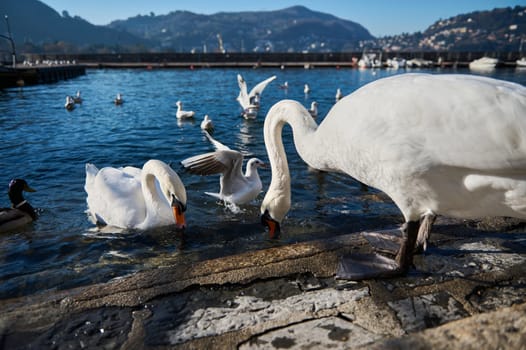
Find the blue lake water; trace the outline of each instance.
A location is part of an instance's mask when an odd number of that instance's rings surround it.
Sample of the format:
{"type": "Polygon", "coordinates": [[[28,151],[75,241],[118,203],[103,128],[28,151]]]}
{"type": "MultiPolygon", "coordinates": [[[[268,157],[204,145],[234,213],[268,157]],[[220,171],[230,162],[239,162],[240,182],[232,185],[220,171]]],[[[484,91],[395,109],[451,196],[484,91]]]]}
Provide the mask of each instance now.
{"type": "MultiPolygon", "coordinates": [[[[292,176],[292,208],[282,227],[283,232],[280,240],[271,240],[259,222],[259,205],[264,193],[253,204],[242,206],[240,213],[234,213],[203,192],[218,192],[219,176],[200,177],[182,171],[180,161],[186,157],[213,150],[198,126],[206,113],[211,117],[215,125],[214,137],[232,148],[267,161],[262,132],[264,116],[273,104],[285,98],[298,100],[308,107],[313,100],[318,101],[320,122],[334,103],[337,87],[347,94],[377,78],[407,72],[403,70],[324,69],[288,69],[106,70],[88,70],[85,76],[49,85],[0,90],[0,188],[4,188],[0,200],[0,206],[10,206],[6,193],[10,178],[23,177],[37,192],[25,195],[39,213],[39,220],[17,231],[0,234],[0,299],[102,282],[137,271],[221,256],[288,243],[398,225],[403,220],[398,210],[390,201],[375,190],[363,191],[358,183],[349,177],[310,171],[295,152],[289,127],[285,127],[284,138],[292,176]],[[85,163],[90,162],[99,167],[130,165],[140,167],[150,158],[160,159],[172,165],[186,185],[188,198],[187,229],[183,236],[176,234],[172,226],[145,231],[98,232],[86,217],[85,163]],[[247,121],[240,117],[240,108],[236,100],[238,89],[236,76],[240,72],[251,89],[256,83],[273,75],[278,76],[263,93],[261,110],[257,119],[247,121]],[[175,116],[177,100],[182,100],[185,109],[197,112],[193,122],[178,122],[175,116]],[[78,89],[82,92],[83,103],[70,112],[64,109],[65,96],[75,94],[78,89]],[[123,93],[124,105],[115,107],[112,100],[118,92],[123,93]],[[302,90],[306,82],[312,91],[306,96],[302,90]],[[287,91],[278,87],[286,81],[290,84],[287,91]]],[[[499,69],[486,74],[526,85],[526,70],[499,69]]],[[[270,184],[270,170],[260,170],[264,191],[270,184]]],[[[433,70],[429,73],[469,73],[468,70],[433,70]]]]}

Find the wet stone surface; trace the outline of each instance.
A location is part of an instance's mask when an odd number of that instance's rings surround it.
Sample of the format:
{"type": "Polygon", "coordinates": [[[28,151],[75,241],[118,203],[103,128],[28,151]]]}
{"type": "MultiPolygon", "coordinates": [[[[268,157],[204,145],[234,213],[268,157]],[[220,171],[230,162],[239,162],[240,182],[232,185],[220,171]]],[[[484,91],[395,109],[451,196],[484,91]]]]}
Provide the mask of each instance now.
{"type": "Polygon", "coordinates": [[[440,293],[424,295],[402,299],[394,302],[387,303],[395,312],[397,317],[400,321],[403,329],[408,332],[423,330],[428,328],[435,327],[453,320],[459,319],[468,316],[468,313],[463,309],[462,305],[446,292],[440,292],[440,293]]]}
{"type": "MultiPolygon", "coordinates": [[[[0,349],[180,349],[269,349],[352,348],[381,349],[401,348],[430,349],[441,348],[514,349],[526,343],[526,238],[523,233],[506,233],[491,231],[491,222],[450,225],[447,221],[435,227],[427,252],[414,258],[415,268],[403,277],[356,282],[334,279],[338,256],[369,249],[367,241],[359,235],[347,235],[319,242],[315,241],[206,261],[189,267],[170,267],[129,276],[114,282],[30,298],[0,301],[0,349]]],[[[497,221],[495,225],[509,227],[506,221],[497,221]]]]}

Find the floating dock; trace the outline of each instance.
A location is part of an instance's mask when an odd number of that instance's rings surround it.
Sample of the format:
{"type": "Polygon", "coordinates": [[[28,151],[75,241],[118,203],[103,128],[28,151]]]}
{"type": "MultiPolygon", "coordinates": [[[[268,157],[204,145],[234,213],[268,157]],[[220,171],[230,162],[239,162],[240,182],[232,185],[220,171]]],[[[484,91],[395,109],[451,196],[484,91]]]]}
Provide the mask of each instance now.
{"type": "Polygon", "coordinates": [[[29,66],[23,66],[14,68],[0,67],[0,88],[19,87],[31,85],[52,83],[77,77],[86,74],[86,68],[84,65],[68,64],[62,65],[51,65],[29,66]]]}

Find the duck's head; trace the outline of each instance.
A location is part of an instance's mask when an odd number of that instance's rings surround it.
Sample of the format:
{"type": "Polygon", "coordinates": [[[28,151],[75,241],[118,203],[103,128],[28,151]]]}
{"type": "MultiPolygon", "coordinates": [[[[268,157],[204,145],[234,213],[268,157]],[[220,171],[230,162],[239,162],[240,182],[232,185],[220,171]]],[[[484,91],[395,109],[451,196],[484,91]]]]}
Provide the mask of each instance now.
{"type": "Polygon", "coordinates": [[[23,211],[30,215],[35,221],[36,217],[36,214],[33,207],[24,199],[22,191],[31,192],[37,192],[29,186],[25,180],[21,179],[12,179],[9,184],[8,195],[12,204],[13,208],[15,208],[23,211]]]}
{"type": "Polygon", "coordinates": [[[23,179],[14,179],[10,181],[9,186],[8,193],[10,198],[17,197],[22,197],[22,193],[23,191],[30,192],[36,192],[36,190],[35,190],[29,186],[27,182],[23,179]]]}

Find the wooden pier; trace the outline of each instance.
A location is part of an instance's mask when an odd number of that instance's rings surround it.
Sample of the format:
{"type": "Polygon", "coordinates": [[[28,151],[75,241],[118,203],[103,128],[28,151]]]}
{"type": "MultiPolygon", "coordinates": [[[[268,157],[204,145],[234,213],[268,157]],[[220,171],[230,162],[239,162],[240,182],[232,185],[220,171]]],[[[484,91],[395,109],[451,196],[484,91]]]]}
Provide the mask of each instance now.
{"type": "Polygon", "coordinates": [[[16,68],[4,67],[0,67],[0,88],[17,87],[40,84],[54,83],[61,80],[65,80],[77,77],[86,74],[86,65],[68,64],[64,64],[62,65],[17,66],[16,68]]]}

